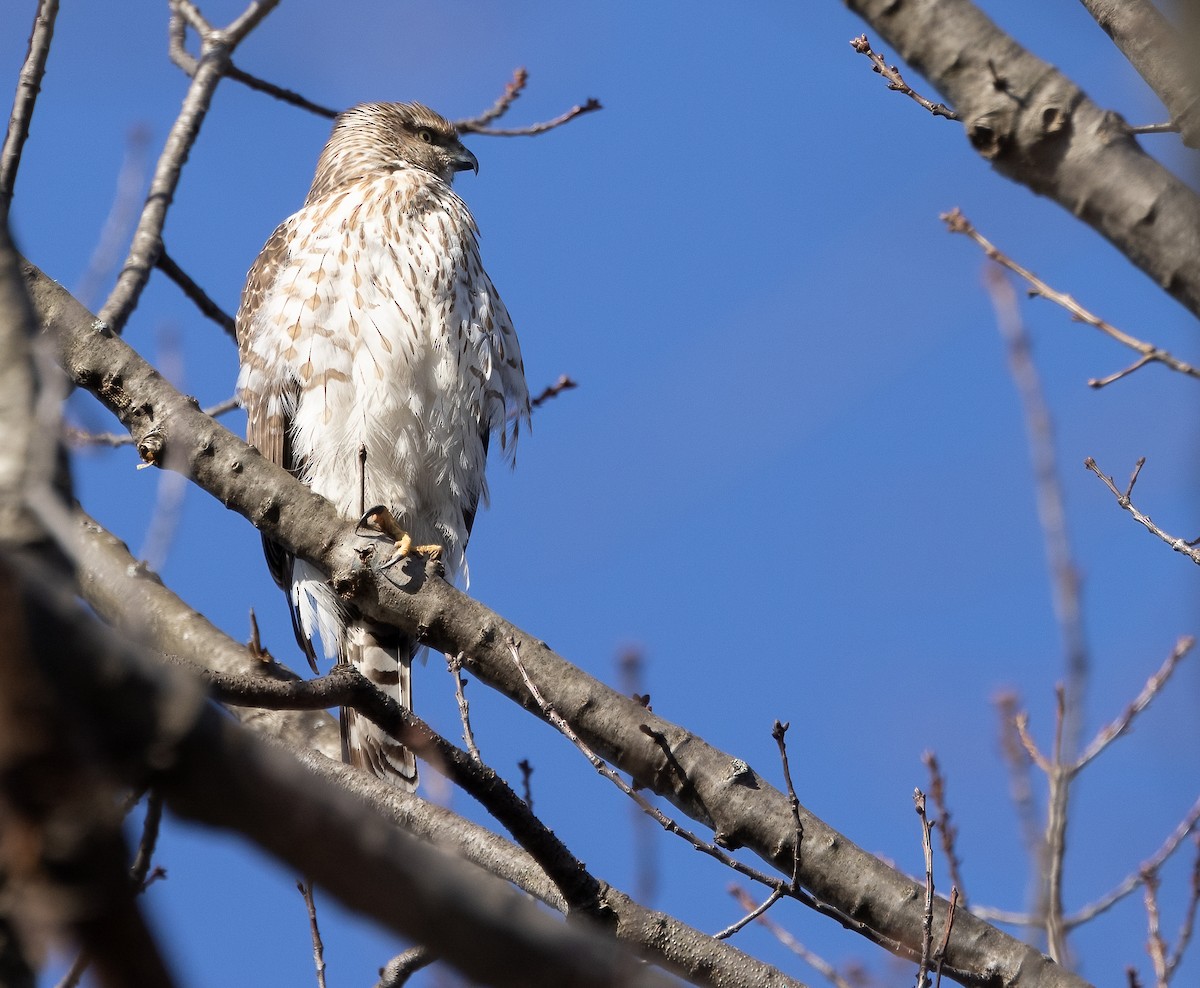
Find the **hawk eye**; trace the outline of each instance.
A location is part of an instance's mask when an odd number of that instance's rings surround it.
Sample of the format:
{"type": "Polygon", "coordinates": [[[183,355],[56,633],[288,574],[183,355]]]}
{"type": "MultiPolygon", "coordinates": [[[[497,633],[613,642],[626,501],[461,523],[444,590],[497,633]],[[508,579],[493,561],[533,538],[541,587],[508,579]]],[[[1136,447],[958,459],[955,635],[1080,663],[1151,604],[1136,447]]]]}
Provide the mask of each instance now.
{"type": "Polygon", "coordinates": [[[433,135],[431,131],[425,127],[417,131],[417,136],[423,143],[433,143],[433,135]]]}

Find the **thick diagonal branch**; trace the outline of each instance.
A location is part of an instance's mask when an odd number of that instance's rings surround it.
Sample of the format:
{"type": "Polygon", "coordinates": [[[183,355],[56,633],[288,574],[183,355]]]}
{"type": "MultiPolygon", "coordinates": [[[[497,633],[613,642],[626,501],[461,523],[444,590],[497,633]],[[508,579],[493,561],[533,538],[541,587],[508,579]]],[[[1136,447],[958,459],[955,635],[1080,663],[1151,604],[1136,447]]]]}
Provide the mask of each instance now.
{"type": "MultiPolygon", "coordinates": [[[[372,565],[373,552],[329,504],[225,430],[174,389],[122,341],[103,328],[63,290],[29,264],[26,274],[41,322],[54,337],[60,361],[73,381],[95,393],[132,432],[143,458],[187,473],[197,484],[286,548],[329,573],[335,590],[371,616],[395,624],[440,651],[465,654],[464,664],[479,678],[540,716],[540,711],[510,659],[506,642],[518,641],[524,665],[549,702],[595,750],[645,786],[669,799],[684,813],[712,828],[727,847],[747,846],[790,878],[794,866],[795,824],[787,798],[739,759],[713,748],[686,729],[661,718],[570,665],[541,642],[438,579],[410,572],[410,582],[403,590],[372,565]]],[[[817,907],[850,929],[905,956],[917,956],[921,935],[921,887],[863,850],[802,808],[803,842],[799,881],[818,900],[817,907]]],[[[1053,964],[1034,949],[966,914],[956,920],[943,971],[967,985],[1081,986],[1084,982],[1053,964]]]]}
{"type": "Polygon", "coordinates": [[[1184,143],[1191,148],[1200,147],[1200,93],[1197,89],[1196,57],[1181,40],[1181,34],[1150,0],[1081,0],[1084,5],[1166,107],[1173,123],[1179,128],[1184,143]]]}
{"type": "MultiPolygon", "coordinates": [[[[614,984],[664,988],[671,982],[589,928],[558,922],[492,877],[398,830],[279,750],[259,741],[206,704],[191,678],[158,668],[89,618],[49,574],[9,558],[2,561],[15,584],[6,598],[21,605],[29,628],[43,629],[30,644],[38,672],[88,742],[85,749],[118,779],[131,787],[152,781],[174,813],[185,818],[242,833],[288,865],[307,874],[347,905],[422,943],[475,980],[496,986],[555,986],[565,984],[606,988],[614,984]],[[338,855],[328,854],[329,834],[338,834],[338,855]]],[[[147,985],[165,982],[127,981],[147,985]]]]}
{"type": "MultiPolygon", "coordinates": [[[[273,710],[239,706],[231,708],[244,725],[285,743],[312,771],[370,804],[376,816],[464,858],[533,895],[561,913],[568,909],[565,900],[527,851],[477,825],[422,799],[340,764],[340,741],[336,722],[322,710],[273,710]]],[[[87,516],[78,512],[75,540],[79,580],[85,600],[111,625],[144,644],[220,674],[295,683],[299,679],[278,664],[266,663],[206,621],[134,560],[124,545],[87,516]]],[[[644,958],[699,985],[724,988],[798,988],[796,981],[728,944],[719,942],[665,913],[649,910],[609,883],[602,882],[598,893],[612,916],[615,937],[644,958]]]]}
{"type": "Polygon", "coordinates": [[[845,0],[896,52],[927,79],[958,112],[971,145],[1001,174],[1060,204],[1111,242],[1135,265],[1192,312],[1200,316],[1200,266],[1193,261],[1200,253],[1200,199],[1183,183],[1141,149],[1119,116],[1093,103],[1072,80],[1016,43],[968,0],[845,0]]]}

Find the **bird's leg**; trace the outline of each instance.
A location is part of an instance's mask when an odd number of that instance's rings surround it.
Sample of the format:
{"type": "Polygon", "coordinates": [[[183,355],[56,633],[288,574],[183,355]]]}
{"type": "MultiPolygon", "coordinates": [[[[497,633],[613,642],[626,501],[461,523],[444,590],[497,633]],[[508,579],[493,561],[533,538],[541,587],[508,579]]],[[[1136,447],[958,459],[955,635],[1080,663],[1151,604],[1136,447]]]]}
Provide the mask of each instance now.
{"type": "Polygon", "coordinates": [[[412,537],[398,522],[390,510],[386,506],[378,505],[366,511],[359,523],[359,528],[370,527],[394,540],[394,554],[380,568],[387,568],[404,558],[417,553],[435,561],[440,560],[444,549],[436,544],[425,545],[414,545],[412,537]]]}

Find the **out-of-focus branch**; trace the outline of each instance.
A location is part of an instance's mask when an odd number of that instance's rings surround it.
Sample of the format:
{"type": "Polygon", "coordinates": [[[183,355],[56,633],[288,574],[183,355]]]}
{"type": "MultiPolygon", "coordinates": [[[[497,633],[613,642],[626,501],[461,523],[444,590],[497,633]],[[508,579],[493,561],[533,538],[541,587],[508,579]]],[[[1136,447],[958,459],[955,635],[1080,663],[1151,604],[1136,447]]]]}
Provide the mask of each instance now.
{"type": "Polygon", "coordinates": [[[1116,486],[1113,478],[1103,473],[1092,457],[1087,457],[1084,462],[1085,467],[1096,475],[1115,496],[1120,507],[1129,512],[1137,522],[1176,551],[1190,558],[1195,564],[1200,564],[1200,550],[1197,546],[1200,540],[1189,541],[1169,534],[1162,529],[1134,506],[1131,500],[1132,491],[1141,469],[1145,462],[1145,458],[1139,459],[1126,490],[1122,493],[1116,486]]]}
{"type": "Polygon", "coordinates": [[[1136,716],[1143,712],[1162,690],[1178,665],[1195,646],[1195,637],[1185,636],[1179,640],[1159,670],[1150,677],[1138,695],[1116,719],[1102,729],[1079,757],[1073,770],[1077,773],[1111,744],[1127,732],[1136,716]]]}
{"type": "MultiPolygon", "coordinates": [[[[535,703],[509,656],[506,641],[520,641],[522,661],[551,704],[595,750],[646,787],[667,797],[685,813],[717,831],[727,846],[747,846],[789,877],[794,865],[794,824],[786,797],[742,761],[709,746],[691,732],[661,718],[570,665],[541,642],[442,581],[410,566],[404,589],[372,565],[374,551],[328,503],[204,415],[157,374],[120,339],[96,327],[90,314],[29,264],[26,275],[40,320],[55,341],[58,357],[72,381],[94,392],[134,434],[143,459],[186,471],[194,481],[289,550],[329,572],[334,589],[370,616],[408,631],[436,650],[465,654],[465,665],[475,676],[528,708],[535,703]]],[[[914,883],[801,808],[804,842],[799,881],[812,894],[814,907],[867,938],[911,958],[919,944],[920,909],[912,909],[914,883]]],[[[1037,951],[964,913],[956,922],[945,965],[946,975],[973,985],[1007,977],[1013,985],[1081,986],[1084,982],[1043,958],[1037,951]]]]}
{"type": "MultiPolygon", "coordinates": [[[[566,902],[528,852],[460,817],[341,764],[337,722],[322,710],[280,710],[235,706],[230,709],[247,726],[285,743],[322,777],[370,803],[376,816],[457,854],[527,891],[560,912],[566,912],[566,902]]],[[[80,513],[77,560],[84,599],[107,621],[137,640],[196,665],[244,679],[252,677],[299,684],[299,678],[280,665],[262,662],[251,650],[228,638],[161,584],[157,577],[135,562],[121,542],[80,513]]],[[[603,882],[600,894],[614,918],[616,937],[645,958],[702,985],[753,988],[794,988],[794,982],[773,968],[707,936],[664,913],[647,910],[624,893],[603,882]]]]}
{"type": "Polygon", "coordinates": [[[14,556],[7,554],[0,561],[0,630],[6,647],[0,650],[0,807],[6,825],[0,860],[19,905],[16,917],[23,942],[40,952],[65,936],[77,941],[102,985],[166,988],[173,983],[155,943],[138,910],[126,867],[127,853],[120,830],[119,783],[79,753],[93,751],[75,712],[64,708],[47,657],[61,648],[60,627],[29,595],[14,556]]]}
{"type": "Polygon", "coordinates": [[[39,0],[31,32],[27,54],[18,78],[18,84],[3,146],[0,150],[0,222],[6,223],[12,202],[16,177],[24,144],[28,136],[33,113],[52,41],[55,22],[59,6],[58,0],[39,0]]]}
{"type": "Polygon", "coordinates": [[[1010,280],[994,265],[989,265],[984,277],[996,316],[997,325],[1006,345],[1010,371],[1021,404],[1034,475],[1039,520],[1053,591],[1053,605],[1062,641],[1065,673],[1064,736],[1065,758],[1073,758],[1079,747],[1090,659],[1082,617],[1080,573],[1074,559],[1067,526],[1065,503],[1054,442],[1054,430],[1050,411],[1032,354],[1029,336],[1019,310],[1016,295],[1010,280]]]}
{"type": "Polygon", "coordinates": [[[123,260],[127,243],[139,217],[143,204],[142,199],[149,169],[150,129],[140,124],[130,128],[127,134],[123,159],[117,175],[112,202],[88,260],[86,268],[76,284],[75,294],[85,305],[92,306],[102,298],[103,288],[123,260]]]}
{"type": "MultiPolygon", "coordinates": [[[[162,231],[188,154],[198,135],[216,88],[224,74],[229,59],[241,40],[277,4],[279,0],[253,0],[244,12],[223,30],[207,30],[202,37],[202,54],[180,111],[169,133],[155,170],[127,258],[114,288],[100,312],[100,317],[113,332],[120,333],[136,305],[162,250],[162,231]]],[[[193,5],[176,0],[176,6],[194,11],[193,5]]]]}
{"type": "Polygon", "coordinates": [[[1096,328],[1116,341],[1141,354],[1136,362],[1123,370],[1101,379],[1089,379],[1088,386],[1099,389],[1117,381],[1149,363],[1161,363],[1170,369],[1194,378],[1200,378],[1200,370],[1156,346],[1126,334],[1081,306],[1072,296],[1059,292],[997,249],[992,243],[980,234],[957,207],[939,217],[946,223],[949,232],[964,234],[980,246],[989,258],[1021,277],[1031,286],[1030,294],[1045,298],[1067,310],[1074,320],[1096,328]]]}
{"type": "Polygon", "coordinates": [[[847,6],[866,20],[897,54],[923,75],[955,109],[974,149],[1000,173],[1055,201],[1110,241],[1136,266],[1192,312],[1200,316],[1200,222],[1200,197],[1142,149],[1119,117],[1093,103],[1070,79],[1020,46],[968,0],[845,0],[847,6]]]}
{"type": "Polygon", "coordinates": [[[0,217],[0,437],[0,604],[0,776],[0,817],[3,821],[0,866],[13,907],[6,917],[19,937],[24,956],[42,956],[49,946],[73,939],[93,961],[100,985],[166,988],[173,982],[137,907],[128,874],[117,794],[121,786],[99,761],[92,761],[86,726],[61,704],[50,668],[62,645],[59,625],[45,615],[22,575],[34,566],[64,594],[72,574],[49,538],[40,537],[35,512],[25,509],[33,497],[50,490],[47,478],[38,476],[33,440],[57,448],[57,430],[39,438],[40,423],[35,400],[34,347],[35,318],[22,281],[18,257],[10,241],[6,217],[0,217]]]}
{"type": "Polygon", "coordinates": [[[1200,93],[1194,68],[1196,55],[1181,42],[1181,32],[1162,14],[1151,0],[1081,0],[1084,5],[1166,107],[1175,129],[1179,130],[1186,146],[1193,148],[1200,147],[1200,93]]]}
{"type": "MultiPolygon", "coordinates": [[[[605,939],[579,925],[557,922],[489,875],[402,833],[280,751],[258,741],[207,704],[185,677],[155,668],[90,620],[48,576],[25,566],[12,599],[22,601],[31,627],[48,629],[34,644],[38,666],[58,702],[75,713],[79,731],[89,731],[84,749],[95,754],[126,784],[135,785],[151,776],[176,816],[240,832],[294,869],[309,875],[348,907],[376,918],[401,934],[424,943],[474,980],[498,986],[666,986],[669,982],[605,939]],[[339,834],[337,856],[328,854],[328,834],[339,834]]],[[[165,982],[130,979],[122,984],[151,985],[165,982]]],[[[123,868],[119,869],[124,889],[130,886],[123,868]]],[[[141,959],[129,949],[129,964],[141,959]]]]}
{"type": "Polygon", "coordinates": [[[577,382],[568,375],[562,374],[553,384],[549,385],[541,392],[530,400],[531,407],[536,408],[565,392],[578,387],[577,382]]]}

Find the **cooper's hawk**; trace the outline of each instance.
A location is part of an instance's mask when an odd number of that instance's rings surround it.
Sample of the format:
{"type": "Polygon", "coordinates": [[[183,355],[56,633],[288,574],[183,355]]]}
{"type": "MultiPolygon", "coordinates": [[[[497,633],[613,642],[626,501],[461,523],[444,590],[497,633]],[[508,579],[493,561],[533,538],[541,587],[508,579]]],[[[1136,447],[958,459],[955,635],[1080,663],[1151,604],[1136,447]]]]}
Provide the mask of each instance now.
{"type": "MultiPolygon", "coordinates": [[[[479,167],[450,122],[418,103],[359,105],[339,115],[303,207],[277,228],[249,271],[236,322],[242,368],[237,389],[248,416],[247,441],[327,498],[349,519],[381,504],[420,549],[438,548],[450,579],[466,573],[464,551],[480,499],[486,498],[485,461],[491,432],[510,453],[530,407],[519,347],[508,313],[481,264],[474,219],[450,185],[456,172],[479,167]]],[[[375,624],[339,601],[319,571],[265,541],[272,576],[289,595],[296,636],[315,668],[314,635],[319,636],[326,657],[353,664],[375,684],[411,708],[411,663],[418,646],[398,630],[375,624]]],[[[342,710],[343,758],[412,789],[418,773],[412,753],[352,710],[342,710]]]]}

